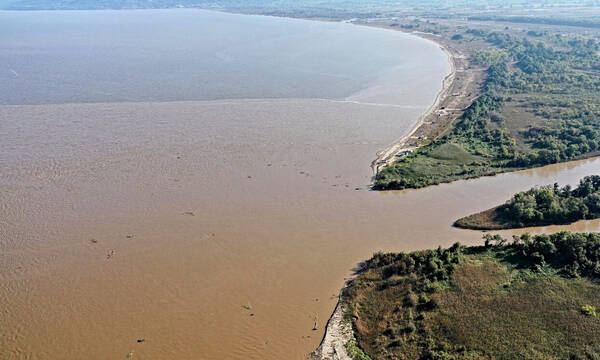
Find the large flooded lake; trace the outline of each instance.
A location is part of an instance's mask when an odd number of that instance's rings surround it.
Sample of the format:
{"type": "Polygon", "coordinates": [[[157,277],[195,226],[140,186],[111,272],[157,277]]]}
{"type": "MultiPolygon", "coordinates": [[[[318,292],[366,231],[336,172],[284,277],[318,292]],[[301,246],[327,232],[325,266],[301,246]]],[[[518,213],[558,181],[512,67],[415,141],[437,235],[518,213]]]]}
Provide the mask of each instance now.
{"type": "MultiPolygon", "coordinates": [[[[518,190],[551,182],[572,183],[600,168],[596,159],[411,191],[378,193],[367,190],[372,174],[369,166],[376,152],[404,134],[433,101],[450,67],[445,54],[432,42],[399,32],[334,23],[227,14],[197,10],[162,10],[154,11],[42,12],[0,12],[0,187],[0,359],[125,359],[131,352],[136,359],[301,359],[318,345],[341,286],[356,264],[378,250],[411,250],[459,242],[478,243],[481,233],[450,228],[454,219],[497,204],[518,190]],[[312,331],[315,316],[320,328],[312,331]]],[[[576,230],[597,230],[600,221],[574,223],[576,230]]]]}

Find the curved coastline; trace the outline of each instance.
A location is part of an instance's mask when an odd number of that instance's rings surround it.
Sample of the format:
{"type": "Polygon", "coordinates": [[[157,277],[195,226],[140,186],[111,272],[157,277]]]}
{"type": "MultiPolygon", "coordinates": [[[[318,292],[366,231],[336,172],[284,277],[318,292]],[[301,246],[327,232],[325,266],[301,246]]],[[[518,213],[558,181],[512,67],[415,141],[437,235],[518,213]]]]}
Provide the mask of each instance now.
{"type": "Polygon", "coordinates": [[[440,110],[440,105],[450,94],[450,90],[454,82],[456,73],[456,55],[447,47],[430,39],[419,36],[417,32],[412,34],[423,39],[435,43],[447,56],[450,67],[450,73],[443,78],[442,83],[442,87],[436,96],[435,100],[427,110],[419,116],[417,120],[405,135],[401,137],[392,143],[386,148],[376,153],[376,157],[370,165],[375,175],[381,170],[395,161],[396,155],[404,151],[412,151],[415,147],[409,146],[409,141],[414,134],[425,124],[426,119],[434,115],[436,111],[440,110]]]}
{"type": "MultiPolygon", "coordinates": [[[[349,324],[348,322],[343,322],[344,318],[344,312],[345,314],[343,302],[341,301],[342,297],[340,297],[337,303],[334,314],[330,320],[327,325],[327,331],[323,337],[324,341],[329,341],[326,339],[331,339],[333,335],[333,330],[349,324]]],[[[221,104],[225,101],[226,102],[253,102],[261,100],[243,99],[237,100],[225,100],[223,101],[215,100],[209,103],[212,104],[221,104]]],[[[417,129],[419,125],[423,123],[425,119],[423,118],[426,116],[427,112],[418,117],[418,122],[412,125],[411,130],[410,128],[410,133],[414,133],[417,129]]],[[[345,346],[335,345],[338,347],[330,347],[330,349],[335,349],[338,358],[340,358],[340,354],[345,353],[345,346]]],[[[118,249],[120,250],[117,252],[122,254],[129,250],[133,248],[134,245],[123,245],[123,250],[118,249]]],[[[373,154],[375,149],[371,149],[366,153],[367,159],[366,164],[371,160],[367,158],[372,156],[368,154],[373,154]]],[[[352,337],[352,330],[351,326],[344,328],[351,330],[348,332],[345,330],[341,332],[345,335],[348,334],[352,337]]],[[[147,224],[144,220],[134,224],[134,221],[130,222],[135,226],[147,224]]],[[[111,266],[114,268],[119,268],[116,266],[119,266],[118,261],[111,261],[111,266]]],[[[410,119],[406,119],[410,122],[414,121],[414,118],[417,118],[418,114],[411,115],[412,121],[410,119]]],[[[441,101],[440,93],[436,97],[436,102],[441,101]]],[[[432,96],[436,89],[434,88],[430,93],[430,97],[434,97],[432,96]]],[[[335,101],[337,100],[326,99],[321,100],[324,101],[335,101]]],[[[435,106],[435,102],[434,105],[430,106],[429,112],[431,112],[433,107],[435,106]]],[[[111,204],[108,202],[103,204],[107,206],[111,204]]],[[[420,108],[424,109],[427,104],[425,104],[420,108]]],[[[128,227],[133,226],[128,223],[126,226],[128,227]]],[[[131,105],[134,106],[140,106],[144,104],[139,104],[137,105],[131,105]]],[[[125,308],[130,305],[121,305],[125,308]]],[[[323,354],[327,355],[326,351],[322,351],[323,354]]],[[[395,106],[393,105],[385,104],[385,106],[395,106]]],[[[122,228],[116,228],[121,232],[122,228]]],[[[434,86],[436,82],[437,84],[437,80],[434,80],[434,86]]],[[[148,289],[153,289],[150,285],[148,289]]],[[[440,72],[440,75],[438,79],[442,77],[440,72]]],[[[243,178],[245,179],[245,174],[243,174],[243,178]]],[[[182,203],[173,203],[179,205],[182,203]]],[[[342,337],[343,340],[348,338],[342,337]]],[[[176,178],[175,181],[180,182],[176,178]]],[[[343,341],[340,345],[344,345],[343,341]]],[[[378,105],[376,104],[368,104],[371,105],[378,105]]],[[[178,145],[177,149],[181,148],[178,145]]],[[[162,101],[165,102],[171,102],[169,101],[162,101]]],[[[215,246],[219,245],[218,242],[215,246]]],[[[286,101],[285,99],[280,101],[286,101]]],[[[364,167],[363,170],[367,170],[364,167]]],[[[172,220],[169,217],[168,220],[172,220]]],[[[427,102],[427,99],[424,100],[427,102]]],[[[103,261],[103,256],[102,260],[99,261],[103,261]]],[[[378,145],[380,146],[384,144],[378,145]]],[[[152,336],[151,334],[148,336],[152,336]]],[[[183,163],[183,161],[180,162],[183,163]]]]}
{"type": "MultiPolygon", "coordinates": [[[[416,32],[412,32],[412,34],[435,44],[446,54],[450,67],[450,73],[445,76],[442,81],[442,87],[435,97],[434,101],[428,109],[418,117],[416,122],[412,126],[407,133],[392,143],[386,148],[378,152],[375,160],[371,163],[371,167],[375,175],[382,169],[392,163],[398,158],[396,155],[402,152],[414,148],[409,146],[409,141],[426,122],[431,117],[440,110],[442,102],[448,98],[456,77],[456,71],[457,67],[456,60],[459,55],[449,48],[440,43],[428,38],[421,36],[416,32]]],[[[351,322],[345,320],[346,307],[344,301],[344,295],[350,280],[347,280],[344,284],[340,291],[337,303],[333,312],[328,320],[324,335],[318,347],[307,356],[306,360],[353,360],[346,350],[346,344],[355,340],[354,333],[351,322]]]]}

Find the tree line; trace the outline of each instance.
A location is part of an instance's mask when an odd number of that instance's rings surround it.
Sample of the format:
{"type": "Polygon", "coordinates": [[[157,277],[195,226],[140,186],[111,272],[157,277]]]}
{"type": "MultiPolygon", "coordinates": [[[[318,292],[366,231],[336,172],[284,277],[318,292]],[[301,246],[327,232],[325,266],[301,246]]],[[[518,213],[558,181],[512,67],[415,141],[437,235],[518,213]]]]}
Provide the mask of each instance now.
{"type": "Polygon", "coordinates": [[[563,224],[585,219],[600,218],[600,176],[594,175],[583,178],[577,187],[573,188],[568,185],[561,188],[557,184],[533,188],[516,194],[497,210],[506,220],[519,226],[535,226],[549,224],[563,224]]]}

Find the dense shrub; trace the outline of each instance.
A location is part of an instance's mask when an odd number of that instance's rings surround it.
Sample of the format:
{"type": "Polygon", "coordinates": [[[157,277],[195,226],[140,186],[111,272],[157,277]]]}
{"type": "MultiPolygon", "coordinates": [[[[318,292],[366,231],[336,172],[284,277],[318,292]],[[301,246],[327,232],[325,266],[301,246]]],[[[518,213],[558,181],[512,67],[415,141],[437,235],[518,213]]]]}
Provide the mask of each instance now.
{"type": "Polygon", "coordinates": [[[548,265],[558,270],[564,275],[574,277],[583,276],[594,279],[600,279],[600,233],[582,233],[560,232],[548,235],[542,234],[533,236],[526,234],[519,237],[515,237],[515,242],[510,245],[516,249],[527,261],[532,267],[540,265],[548,265]]]}
{"type": "Polygon", "coordinates": [[[579,220],[600,217],[600,176],[593,175],[583,178],[574,190],[568,185],[562,188],[557,185],[537,187],[515,194],[509,201],[498,209],[499,214],[508,221],[520,227],[527,226],[568,223],[579,220]]]}
{"type": "Polygon", "coordinates": [[[383,278],[386,279],[396,275],[404,275],[413,274],[424,277],[432,281],[440,281],[447,280],[454,269],[460,262],[461,248],[461,244],[457,243],[447,249],[439,248],[435,250],[427,250],[408,253],[377,253],[363,265],[364,270],[373,269],[381,269],[383,278]]]}

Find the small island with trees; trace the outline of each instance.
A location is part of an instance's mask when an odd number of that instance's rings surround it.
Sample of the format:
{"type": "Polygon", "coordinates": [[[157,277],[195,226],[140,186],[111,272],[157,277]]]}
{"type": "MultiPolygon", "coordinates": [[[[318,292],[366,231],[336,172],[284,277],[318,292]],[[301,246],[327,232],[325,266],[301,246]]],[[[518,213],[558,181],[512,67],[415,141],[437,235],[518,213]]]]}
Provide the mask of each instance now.
{"type": "Polygon", "coordinates": [[[536,187],[516,194],[504,204],[457,220],[454,225],[461,228],[480,230],[493,230],[552,225],[568,224],[576,221],[600,218],[600,176],[594,175],[583,178],[577,187],[573,188],[568,185],[561,188],[558,184],[536,187]]]}

